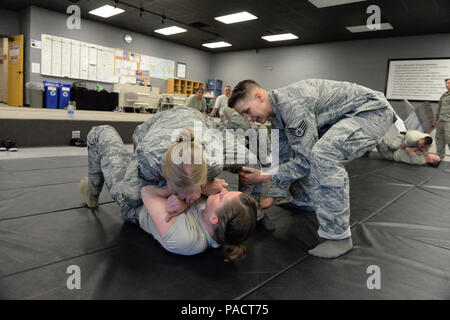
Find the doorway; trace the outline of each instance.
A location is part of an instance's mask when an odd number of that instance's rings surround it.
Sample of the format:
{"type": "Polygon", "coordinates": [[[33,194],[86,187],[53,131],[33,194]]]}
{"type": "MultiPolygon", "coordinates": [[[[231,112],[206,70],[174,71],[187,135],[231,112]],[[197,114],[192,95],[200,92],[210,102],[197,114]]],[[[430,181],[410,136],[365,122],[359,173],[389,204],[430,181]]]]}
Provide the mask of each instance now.
{"type": "Polygon", "coordinates": [[[24,49],[24,35],[16,35],[18,36],[8,37],[8,89],[8,105],[13,106],[23,106],[23,71],[24,49]]]}
{"type": "Polygon", "coordinates": [[[8,100],[8,38],[4,37],[0,38],[0,103],[4,103],[7,104],[8,100]]]}

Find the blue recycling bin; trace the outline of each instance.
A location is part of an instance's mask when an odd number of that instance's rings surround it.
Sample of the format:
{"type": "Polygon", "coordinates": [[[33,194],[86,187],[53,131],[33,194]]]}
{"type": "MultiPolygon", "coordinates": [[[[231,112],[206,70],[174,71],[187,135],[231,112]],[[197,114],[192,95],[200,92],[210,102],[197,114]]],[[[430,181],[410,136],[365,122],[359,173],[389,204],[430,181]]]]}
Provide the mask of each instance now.
{"type": "Polygon", "coordinates": [[[208,79],[207,84],[207,90],[221,90],[222,88],[222,80],[216,79],[208,79]]]}
{"type": "Polygon", "coordinates": [[[47,108],[57,109],[58,107],[59,84],[59,82],[47,81],[43,81],[44,85],[44,107],[47,108]]]}
{"type": "Polygon", "coordinates": [[[63,109],[67,107],[70,100],[71,83],[67,83],[59,82],[59,100],[58,105],[59,109],[63,109]]]}

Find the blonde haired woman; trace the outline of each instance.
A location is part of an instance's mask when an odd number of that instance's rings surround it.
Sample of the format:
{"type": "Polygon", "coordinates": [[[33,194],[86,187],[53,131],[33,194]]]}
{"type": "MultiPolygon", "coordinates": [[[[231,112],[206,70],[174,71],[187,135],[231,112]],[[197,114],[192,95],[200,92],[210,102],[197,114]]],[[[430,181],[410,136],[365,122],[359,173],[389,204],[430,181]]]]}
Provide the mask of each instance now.
{"type": "MultiPolygon", "coordinates": [[[[174,195],[187,205],[191,204],[203,194],[207,196],[213,194],[218,193],[229,185],[223,180],[215,178],[223,171],[223,164],[216,161],[209,151],[214,144],[223,144],[222,136],[213,134],[200,137],[202,142],[197,145],[194,141],[194,133],[196,126],[200,126],[204,130],[215,128],[214,120],[204,116],[196,110],[186,107],[178,107],[154,115],[148,121],[137,127],[133,135],[133,142],[137,156],[139,177],[142,186],[149,185],[160,187],[167,185],[174,195]],[[182,165],[176,164],[171,160],[178,157],[176,151],[180,142],[190,143],[191,154],[190,165],[182,165]],[[201,162],[197,161],[200,157],[194,155],[203,154],[201,162]]],[[[169,202],[168,206],[174,213],[182,211],[183,207],[177,207],[176,202],[169,202]]],[[[188,150],[187,145],[183,144],[183,148],[188,150]]]]}

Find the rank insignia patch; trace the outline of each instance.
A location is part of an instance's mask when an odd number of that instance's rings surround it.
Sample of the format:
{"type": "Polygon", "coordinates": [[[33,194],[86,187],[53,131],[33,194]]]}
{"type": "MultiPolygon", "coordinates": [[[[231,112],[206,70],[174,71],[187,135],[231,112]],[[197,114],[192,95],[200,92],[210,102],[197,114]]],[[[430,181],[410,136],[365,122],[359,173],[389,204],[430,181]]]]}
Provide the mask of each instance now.
{"type": "Polygon", "coordinates": [[[288,128],[289,132],[294,135],[298,137],[302,137],[305,133],[307,129],[307,125],[305,121],[303,120],[300,124],[298,128],[288,128]]]}

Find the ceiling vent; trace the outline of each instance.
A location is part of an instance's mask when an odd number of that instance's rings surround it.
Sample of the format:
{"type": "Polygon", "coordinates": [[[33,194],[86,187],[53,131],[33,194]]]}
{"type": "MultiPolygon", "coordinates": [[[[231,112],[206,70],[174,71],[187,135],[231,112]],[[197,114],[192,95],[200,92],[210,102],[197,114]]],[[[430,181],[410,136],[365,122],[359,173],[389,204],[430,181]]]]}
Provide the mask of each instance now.
{"type": "Polygon", "coordinates": [[[193,23],[192,23],[189,25],[195,28],[205,28],[210,26],[201,22],[195,22],[193,23]]]}

